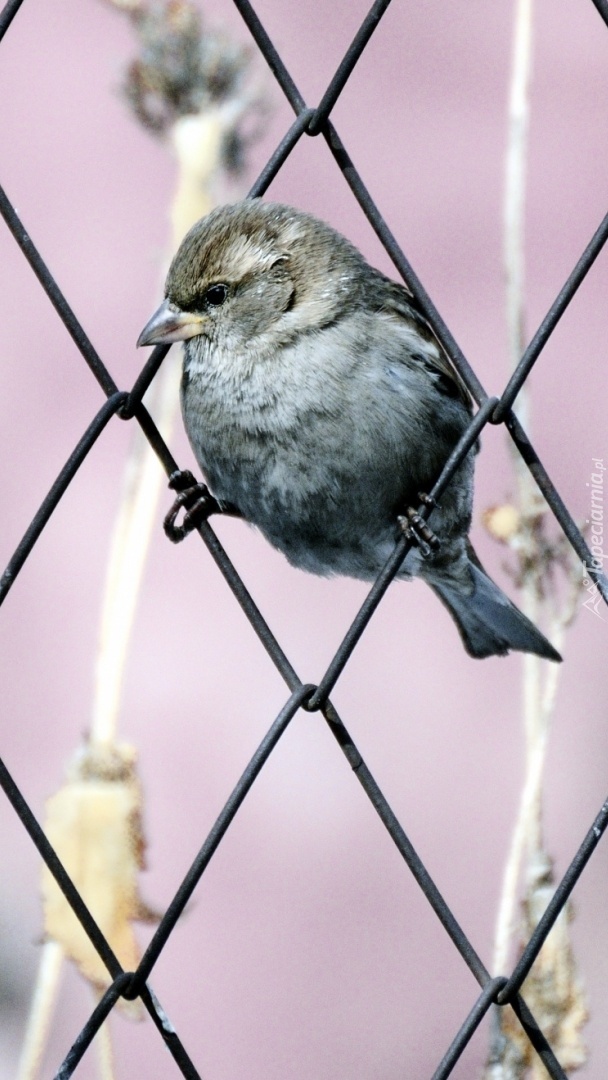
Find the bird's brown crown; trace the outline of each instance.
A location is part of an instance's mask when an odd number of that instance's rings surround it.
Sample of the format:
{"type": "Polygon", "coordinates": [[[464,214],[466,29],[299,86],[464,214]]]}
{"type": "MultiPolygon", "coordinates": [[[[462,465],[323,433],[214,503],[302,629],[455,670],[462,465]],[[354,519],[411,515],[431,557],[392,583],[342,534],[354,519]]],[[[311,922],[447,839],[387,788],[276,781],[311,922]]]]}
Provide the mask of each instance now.
{"type": "Polygon", "coordinates": [[[350,278],[354,279],[365,262],[355,247],[328,226],[307,214],[284,205],[252,199],[238,203],[219,207],[194,225],[184,239],[170,267],[166,285],[166,295],[183,310],[193,309],[211,283],[220,281],[233,285],[263,273],[281,262],[288,263],[288,272],[301,299],[320,284],[325,288],[330,279],[345,282],[350,278]],[[315,266],[315,276],[311,275],[311,266],[315,266]]]}

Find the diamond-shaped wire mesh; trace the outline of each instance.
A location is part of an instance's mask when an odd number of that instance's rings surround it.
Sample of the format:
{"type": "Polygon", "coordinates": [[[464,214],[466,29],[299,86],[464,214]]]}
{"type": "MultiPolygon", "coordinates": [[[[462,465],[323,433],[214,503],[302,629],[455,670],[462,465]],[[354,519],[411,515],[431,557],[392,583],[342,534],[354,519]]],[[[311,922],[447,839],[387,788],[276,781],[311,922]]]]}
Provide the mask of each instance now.
{"type": "MultiPolygon", "coordinates": [[[[339,696],[340,680],[352,654],[393,577],[406,548],[405,540],[401,541],[389,563],[365,599],[330,661],[322,665],[321,676],[311,680],[303,664],[295,670],[279,638],[274,635],[247,589],[255,590],[255,554],[242,578],[217,537],[223,526],[212,521],[198,529],[204,546],[194,555],[195,539],[190,542],[188,573],[194,581],[196,559],[213,559],[258,638],[287,688],[280,700],[275,690],[266,697],[277,701],[276,718],[266,731],[230,795],[230,784],[217,797],[218,807],[227,795],[227,801],[209,832],[200,825],[192,792],[176,794],[192,803],[192,832],[182,853],[200,849],[185,874],[176,869],[172,880],[182,883],[175,889],[159,926],[150,934],[148,946],[136,974],[124,973],[41,831],[38,820],[31,808],[33,801],[27,770],[12,769],[0,764],[0,778],[6,797],[62,888],[106,964],[115,982],[78,1033],[76,1025],[63,1021],[61,1027],[64,1043],[74,1042],[58,1075],[70,1077],[89,1048],[90,1041],[122,993],[131,998],[139,994],[181,1073],[186,1077],[213,1076],[215,1071],[207,1065],[204,1050],[193,1054],[191,1038],[183,1038],[179,1014],[174,1016],[161,993],[159,1002],[147,982],[155,986],[156,965],[172,951],[175,927],[198,887],[200,880],[220,844],[229,845],[233,820],[245,798],[254,798],[255,782],[296,715],[319,710],[345,759],[380,818],[384,828],[452,943],[454,951],[451,957],[461,956],[462,969],[472,973],[468,995],[470,1010],[462,1009],[452,1030],[453,1040],[445,1036],[433,1045],[434,1080],[451,1075],[488,1010],[496,1002],[514,1010],[551,1077],[565,1076],[552,1048],[540,1030],[519,990],[558,914],[563,907],[596,848],[608,821],[608,806],[599,799],[571,847],[555,896],[513,971],[492,979],[488,971],[487,959],[479,945],[480,935],[476,932],[475,919],[458,916],[448,890],[435,884],[438,874],[421,857],[401,819],[381,789],[348,730],[348,708],[337,712],[333,698],[339,696]],[[168,1022],[165,1007],[172,1018],[168,1022]],[[473,991],[474,979],[479,987],[473,991]]],[[[304,98],[261,20],[256,8],[246,0],[235,0],[234,5],[244,20],[255,43],[272,70],[295,115],[253,185],[252,193],[263,195],[280,170],[288,170],[297,159],[298,167],[311,170],[307,182],[314,188],[313,164],[303,165],[297,157],[307,139],[323,141],[334,164],[337,181],[341,182],[340,200],[360,206],[362,223],[366,217],[395,267],[409,284],[479,407],[466,438],[451,457],[433,493],[439,497],[463,456],[481,432],[488,438],[488,425],[503,424],[543,493],[556,520],[579,557],[589,567],[594,561],[567,500],[561,497],[556,469],[537,452],[536,438],[530,438],[510,409],[536,362],[543,363],[543,351],[564,312],[601,252],[608,235],[608,218],[599,216],[576,250],[576,261],[571,259],[572,271],[560,278],[552,275],[555,285],[550,303],[513,377],[508,380],[493,366],[490,379],[482,378],[468,361],[388,226],[381,207],[365,184],[365,160],[359,168],[349,154],[348,140],[342,141],[340,123],[334,122],[334,106],[349,93],[350,79],[356,81],[359,63],[363,65],[368,45],[376,68],[382,61],[382,47],[388,48],[387,38],[380,38],[390,0],[377,1],[357,27],[354,17],[344,19],[355,36],[346,50],[347,33],[340,34],[344,56],[335,65],[336,74],[312,102],[304,98]]],[[[7,566],[0,588],[1,601],[10,595],[13,613],[19,606],[20,574],[26,575],[36,559],[36,544],[41,536],[47,536],[47,526],[62,560],[66,558],[66,544],[87,545],[86,521],[78,521],[60,534],[52,532],[53,514],[70,498],[71,484],[78,484],[91,454],[95,454],[110,430],[120,429],[119,419],[140,424],[169,475],[177,463],[160,436],[152,419],[141,401],[167,350],[156,348],[138,378],[125,381],[125,369],[116,359],[123,345],[108,334],[108,346],[97,353],[75,313],[79,305],[57,284],[61,276],[54,263],[51,271],[45,263],[44,227],[29,234],[28,213],[20,212],[19,191],[0,192],[0,211],[15,241],[62,320],[79,353],[97,383],[96,398],[87,390],[93,405],[86,416],[69,414],[69,432],[77,431],[79,440],[52,485],[26,528],[26,520],[19,523],[23,536],[7,566]]],[[[9,43],[23,19],[23,32],[19,47],[23,50],[40,17],[33,2],[7,4],[0,18],[0,31],[9,43]]],[[[108,306],[108,326],[111,331],[112,309],[111,282],[101,282],[97,274],[95,252],[83,245],[77,276],[88,293],[94,289],[100,304],[108,306]]],[[[180,718],[186,702],[173,683],[172,665],[169,659],[160,677],[154,676],[154,687],[165,686],[164,702],[176,742],[180,739],[180,718]]],[[[48,408],[62,409],[68,397],[66,386],[73,377],[74,357],[70,357],[71,367],[60,367],[61,375],[51,371],[49,381],[48,408]]],[[[185,652],[194,663],[198,663],[198,644],[180,639],[179,624],[171,623],[163,644],[169,656],[185,652]]],[[[9,469],[18,474],[18,483],[26,488],[33,512],[44,486],[37,475],[23,475],[18,452],[9,469]]],[[[417,722],[422,710],[426,725],[433,723],[433,709],[425,705],[424,697],[415,701],[409,696],[407,672],[403,684],[404,713],[409,714],[409,722],[417,722]]],[[[543,423],[563,426],[561,441],[564,456],[575,451],[568,447],[568,414],[552,416],[546,402],[536,425],[542,434],[543,423]]],[[[603,0],[593,0],[598,13],[588,1],[574,6],[595,20],[597,34],[608,38],[608,31],[596,14],[608,24],[608,8],[603,0]]],[[[49,612],[49,633],[60,633],[63,618],[69,621],[69,597],[77,582],[64,587],[65,610],[61,613],[49,612]]],[[[112,177],[108,170],[108,201],[120,194],[120,170],[128,170],[127,148],[121,147],[123,159],[112,177]]],[[[428,690],[443,668],[439,648],[428,657],[428,690]]],[[[381,1075],[413,1075],[409,1047],[405,1047],[398,1067],[381,1075]]],[[[488,726],[492,727],[491,697],[484,700],[478,690],[471,700],[488,715],[488,726]]],[[[221,614],[211,606],[202,591],[200,601],[204,618],[221,621],[221,614]]],[[[438,1013],[442,1009],[441,998],[451,995],[440,963],[433,962],[443,986],[437,1002],[438,1013]]],[[[491,744],[492,731],[486,736],[489,760],[486,774],[489,782],[497,764],[491,744]]],[[[417,100],[409,99],[401,105],[409,124],[415,123],[417,100]]],[[[37,694],[28,689],[33,708],[45,709],[43,689],[37,694]]],[[[581,463],[581,488],[588,482],[590,451],[581,463]]],[[[602,574],[593,574],[603,598],[608,601],[608,585],[602,574]]],[[[383,680],[382,665],[378,660],[369,671],[370,680],[383,680]]],[[[35,140],[37,117],[35,111],[23,121],[35,140]]],[[[404,62],[423,62],[421,57],[408,54],[406,37],[402,38],[404,62]]],[[[477,11],[475,32],[483,43],[483,11],[477,11]]],[[[584,392],[588,395],[594,367],[590,362],[583,380],[584,392]]],[[[290,611],[291,622],[301,623],[307,612],[299,607],[290,611]]],[[[232,669],[226,671],[226,683],[240,677],[234,656],[232,669]]],[[[471,297],[465,279],[460,283],[468,304],[477,304],[477,297],[471,297]]],[[[200,708],[205,709],[204,665],[202,661],[200,708]]],[[[85,651],[73,650],[74,665],[85,663],[85,651]]],[[[35,438],[44,449],[44,432],[28,432],[26,439],[35,438]]],[[[593,453],[602,456],[601,435],[593,442],[593,453]]],[[[345,1075],[345,1066],[333,1064],[331,1076],[345,1075]]],[[[105,155],[100,149],[95,168],[106,168],[105,155]]],[[[139,658],[140,673],[148,677],[145,654],[139,658]]],[[[48,140],[49,168],[51,172],[53,148],[52,131],[48,140]]],[[[322,36],[322,12],[316,12],[316,32],[322,36]]],[[[451,147],[446,144],[444,166],[449,173],[451,147]]],[[[40,175],[41,200],[46,203],[45,184],[46,176],[40,175]]],[[[74,46],[83,51],[92,47],[83,37],[74,46]]],[[[427,40],[429,64],[438,63],[432,52],[432,42],[427,40]]],[[[196,985],[190,991],[195,1014],[198,1010],[196,985]]],[[[512,660],[506,685],[518,676],[512,660]]],[[[229,1002],[238,1024],[239,1000],[229,1002]]],[[[583,325],[580,329],[583,358],[587,359],[583,325]]],[[[37,43],[28,62],[35,63],[41,45],[37,43]]],[[[201,772],[201,783],[211,784],[207,768],[201,772]]],[[[365,67],[365,80],[373,79],[372,63],[365,67]]],[[[584,200],[586,192],[577,189],[570,197],[584,200]]],[[[200,960],[201,980],[206,979],[204,955],[200,960]]],[[[15,262],[15,274],[24,274],[24,264],[15,262]]],[[[133,321],[135,335],[146,313],[133,321]]],[[[66,211],[64,230],[72,229],[72,223],[66,211]]],[[[407,19],[401,15],[400,31],[407,31],[407,19]]],[[[118,454],[124,444],[122,433],[117,436],[118,454]]],[[[412,631],[403,629],[404,649],[412,631]]],[[[38,598],[43,597],[43,583],[37,581],[38,598]]],[[[230,602],[227,589],[222,594],[221,604],[230,602]]],[[[456,680],[451,691],[455,697],[461,689],[456,680]]],[[[325,1006],[330,1010],[337,1007],[337,1001],[329,1000],[325,1006]]],[[[277,805],[275,813],[277,822],[281,819],[282,807],[277,805]]],[[[256,987],[250,985],[245,993],[255,997],[256,987]]],[[[461,203],[455,198],[453,213],[457,214],[461,203]]],[[[111,480],[108,492],[102,494],[110,505],[111,480]]],[[[331,754],[331,742],[326,743],[323,753],[331,754]]],[[[10,306],[9,289],[5,285],[5,300],[10,306]]],[[[374,725],[383,723],[380,715],[373,717],[374,725]]],[[[305,1066],[297,1075],[312,1075],[305,1066]]],[[[117,471],[116,462],[108,462],[108,468],[117,471]]],[[[382,843],[384,834],[376,834],[376,843],[382,843]]],[[[494,487],[493,494],[498,499],[503,493],[494,487]]],[[[27,427],[29,418],[26,410],[22,422],[27,427]]],[[[166,754],[171,754],[171,742],[167,740],[166,754]]],[[[348,903],[346,899],[344,919],[348,919],[348,903]]],[[[407,784],[407,770],[403,770],[403,783],[407,784]]],[[[129,1075],[139,1073],[136,1064],[129,1075]]],[[[19,318],[31,319],[26,311],[19,318]]],[[[371,1075],[362,1067],[360,1075],[371,1075]]],[[[249,536],[248,546],[257,542],[249,536]]],[[[61,187],[61,175],[54,181],[61,187]]],[[[59,448],[53,447],[53,461],[59,448]]],[[[361,591],[349,595],[361,598],[361,591]]],[[[242,673],[245,681],[251,676],[246,672],[242,673]]],[[[32,639],[31,648],[36,650],[36,641],[32,639]]],[[[89,494],[94,502],[98,493],[89,494]]],[[[474,835],[467,842],[476,844],[474,835]]],[[[471,678],[478,677],[476,667],[471,678]]],[[[409,891],[409,901],[416,891],[409,891]]],[[[256,858],[249,852],[246,859],[256,858]]],[[[69,160],[63,166],[69,171],[69,160]]],[[[360,133],[365,144],[365,132],[360,133]]]]}

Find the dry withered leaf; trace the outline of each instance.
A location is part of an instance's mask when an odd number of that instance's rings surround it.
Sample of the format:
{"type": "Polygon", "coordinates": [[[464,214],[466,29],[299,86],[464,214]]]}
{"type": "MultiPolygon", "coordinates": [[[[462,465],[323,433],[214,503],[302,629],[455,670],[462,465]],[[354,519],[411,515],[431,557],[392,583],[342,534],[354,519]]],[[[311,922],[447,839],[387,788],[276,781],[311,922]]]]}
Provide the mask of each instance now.
{"type": "MultiPolygon", "coordinates": [[[[587,1060],[587,1050],[581,1031],[589,1018],[586,998],[576,965],[569,927],[573,908],[568,904],[561,912],[522,987],[522,994],[567,1075],[583,1067],[587,1060]]],[[[500,1030],[499,1039],[495,1040],[493,1060],[486,1073],[487,1080],[521,1080],[525,1077],[535,1080],[546,1080],[546,1070],[510,1008],[504,1008],[499,1015],[500,1030]]],[[[554,876],[551,862],[546,853],[538,852],[526,895],[522,905],[521,941],[526,942],[541,918],[554,892],[554,876]]]]}
{"type": "MultiPolygon", "coordinates": [[[[134,920],[148,920],[157,918],[142,901],[139,892],[138,875],[144,864],[145,843],[142,830],[142,795],[136,768],[136,753],[133,747],[124,744],[112,746],[84,746],[69,767],[66,783],[48,800],[45,833],[125,970],[134,970],[140,955],[132,924],[134,920]]],[[[46,866],[42,875],[42,887],[45,936],[59,943],[66,954],[97,990],[105,991],[111,980],[107,970],[46,866]]],[[[124,1003],[124,1011],[134,1017],[141,1014],[141,1003],[124,1003]]]]}

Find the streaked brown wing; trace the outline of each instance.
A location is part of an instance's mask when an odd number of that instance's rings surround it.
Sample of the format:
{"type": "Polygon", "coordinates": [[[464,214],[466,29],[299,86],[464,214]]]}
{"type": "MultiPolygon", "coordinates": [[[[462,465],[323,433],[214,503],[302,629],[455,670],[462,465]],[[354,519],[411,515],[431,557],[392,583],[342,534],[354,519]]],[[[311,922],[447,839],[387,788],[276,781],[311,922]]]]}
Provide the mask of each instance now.
{"type": "Polygon", "coordinates": [[[431,342],[437,347],[437,354],[433,356],[415,354],[411,359],[418,361],[432,373],[441,377],[438,383],[438,388],[443,389],[448,396],[459,398],[471,411],[471,398],[462,381],[450,362],[430,325],[420,310],[414,296],[407,287],[394,281],[379,273],[383,281],[382,300],[382,309],[408,321],[414,322],[419,333],[426,341],[431,342]]]}

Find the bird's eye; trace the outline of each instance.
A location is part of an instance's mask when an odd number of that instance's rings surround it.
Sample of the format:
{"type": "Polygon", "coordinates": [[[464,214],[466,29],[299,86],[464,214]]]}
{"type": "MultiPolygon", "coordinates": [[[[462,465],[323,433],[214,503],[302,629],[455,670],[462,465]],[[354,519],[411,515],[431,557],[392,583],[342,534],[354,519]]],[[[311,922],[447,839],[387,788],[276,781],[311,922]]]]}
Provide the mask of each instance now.
{"type": "Polygon", "coordinates": [[[205,293],[205,301],[212,306],[219,306],[223,304],[228,294],[228,287],[222,283],[217,283],[210,286],[205,293]]]}

